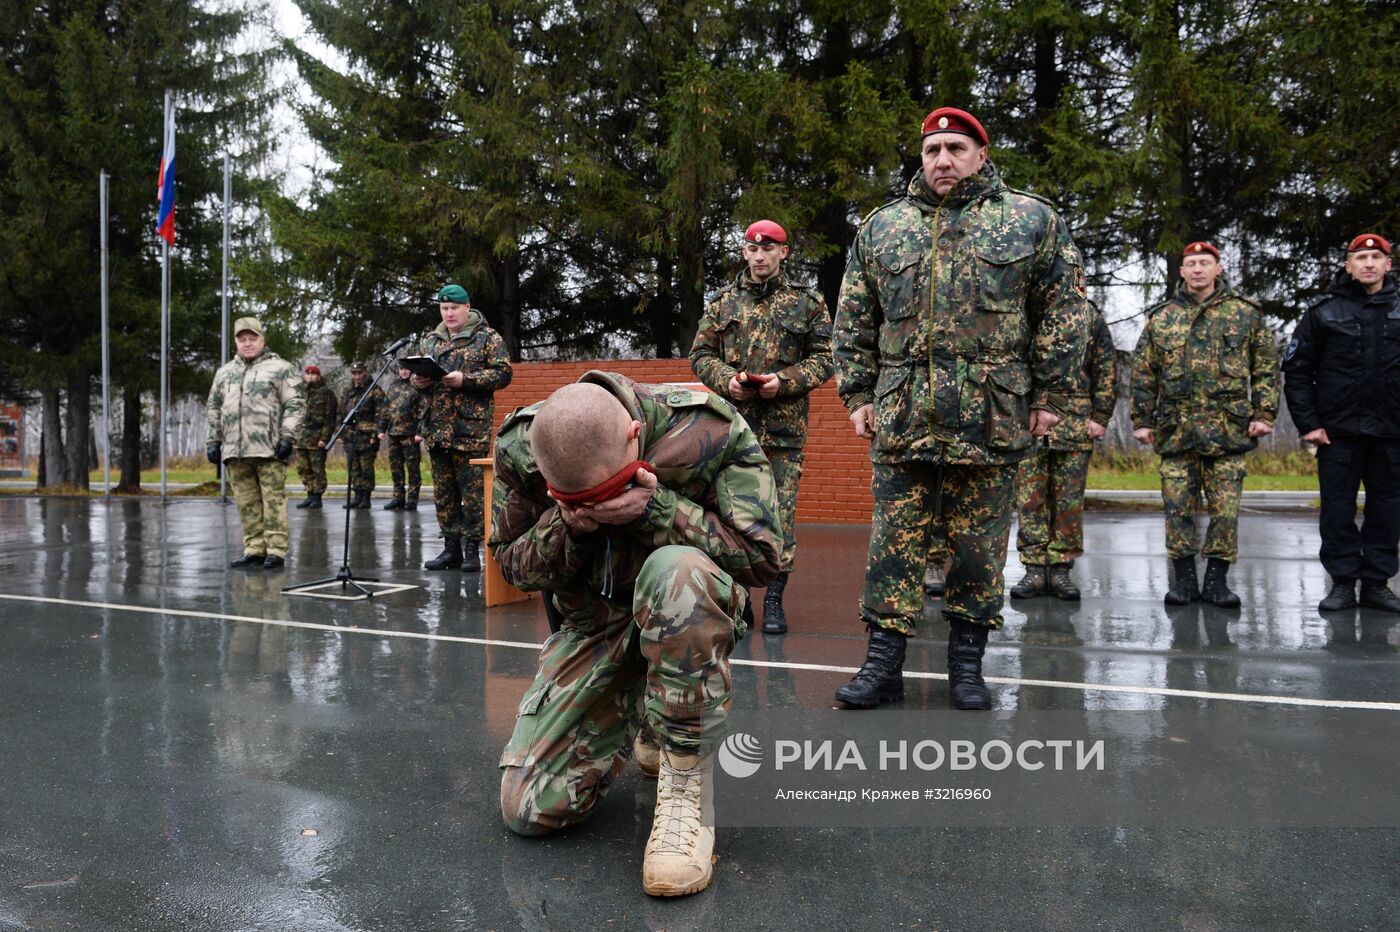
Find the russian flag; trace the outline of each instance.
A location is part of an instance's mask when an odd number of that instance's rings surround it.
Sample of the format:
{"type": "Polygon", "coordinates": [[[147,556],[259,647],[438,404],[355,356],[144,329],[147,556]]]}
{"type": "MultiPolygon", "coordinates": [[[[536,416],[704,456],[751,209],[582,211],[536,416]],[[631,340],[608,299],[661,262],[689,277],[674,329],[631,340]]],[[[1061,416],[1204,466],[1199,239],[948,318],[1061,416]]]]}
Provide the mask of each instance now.
{"type": "Polygon", "coordinates": [[[174,106],[169,108],[164,131],[164,144],[160,167],[158,190],[159,207],[157,228],[158,234],[173,246],[175,239],[175,133],[174,106]]]}

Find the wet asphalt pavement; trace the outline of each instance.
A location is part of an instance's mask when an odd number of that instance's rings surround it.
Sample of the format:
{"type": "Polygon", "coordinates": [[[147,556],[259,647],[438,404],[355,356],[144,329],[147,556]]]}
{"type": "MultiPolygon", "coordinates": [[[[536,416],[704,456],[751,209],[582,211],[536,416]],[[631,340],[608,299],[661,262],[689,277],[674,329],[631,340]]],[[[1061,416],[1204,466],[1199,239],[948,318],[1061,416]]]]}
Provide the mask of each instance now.
{"type": "MultiPolygon", "coordinates": [[[[714,886],[688,899],[656,901],[641,893],[640,872],[655,786],[628,772],[588,823],[544,840],[517,839],[500,823],[496,761],[535,663],[531,648],[549,634],[539,601],[485,610],[476,575],[422,571],[439,547],[432,510],[352,515],[352,569],[416,587],[362,603],[284,596],[281,585],[333,574],[339,564],[342,511],[292,512],[290,566],[280,573],[226,569],[241,550],[236,510],[205,500],[158,502],[7,498],[0,504],[0,930],[299,930],[847,928],[1060,929],[1394,928],[1400,925],[1400,829],[1386,827],[1228,830],[994,828],[990,829],[721,829],[714,886]],[[344,630],[257,623],[239,618],[299,622],[344,630]]],[[[1160,601],[1168,583],[1160,514],[1094,514],[1086,522],[1089,553],[1075,568],[1084,602],[1012,602],[987,654],[986,673],[1019,681],[993,687],[1000,709],[1210,709],[1238,704],[1179,691],[1258,695],[1262,711],[1287,698],[1400,702],[1400,632],[1394,618],[1362,609],[1330,623],[1314,610],[1328,582],[1316,560],[1316,518],[1307,513],[1244,515],[1234,585],[1245,603],[1240,613],[1194,606],[1170,615],[1160,601]],[[1027,684],[1028,680],[1146,688],[1136,693],[1027,684]]],[[[868,530],[860,527],[803,526],[787,604],[793,632],[783,640],[750,635],[735,650],[739,660],[853,668],[863,657],[863,635],[855,620],[868,530]]],[[[848,673],[796,667],[735,665],[737,707],[825,709],[848,673]]],[[[944,627],[932,612],[909,651],[908,670],[943,673],[944,627]]],[[[946,709],[945,683],[911,677],[905,709],[946,709]]],[[[1007,581],[1021,574],[1013,554],[1007,581]]]]}

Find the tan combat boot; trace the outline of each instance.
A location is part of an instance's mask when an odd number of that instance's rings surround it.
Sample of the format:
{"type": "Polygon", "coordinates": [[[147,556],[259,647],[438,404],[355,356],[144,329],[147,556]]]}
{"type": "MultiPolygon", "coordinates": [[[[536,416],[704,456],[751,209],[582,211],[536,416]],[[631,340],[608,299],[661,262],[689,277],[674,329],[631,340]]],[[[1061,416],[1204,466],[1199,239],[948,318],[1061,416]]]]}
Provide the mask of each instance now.
{"type": "Polygon", "coordinates": [[[708,887],[713,875],[713,853],[715,838],[713,811],[713,755],[681,754],[668,748],[661,750],[659,783],[652,831],[646,847],[643,869],[644,891],[652,896],[678,896],[698,892],[708,887]]]}
{"type": "Polygon", "coordinates": [[[634,741],[634,756],[642,775],[654,779],[658,777],[660,768],[660,750],[659,743],[649,730],[645,728],[638,733],[634,741]]]}

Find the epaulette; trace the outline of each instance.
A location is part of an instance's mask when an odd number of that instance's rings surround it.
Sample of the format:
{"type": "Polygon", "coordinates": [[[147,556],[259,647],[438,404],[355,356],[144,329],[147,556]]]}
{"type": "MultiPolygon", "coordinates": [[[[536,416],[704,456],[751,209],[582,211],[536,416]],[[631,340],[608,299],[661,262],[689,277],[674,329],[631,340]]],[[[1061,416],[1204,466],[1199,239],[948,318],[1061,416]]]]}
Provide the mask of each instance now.
{"type": "Polygon", "coordinates": [[[1256,310],[1262,310],[1262,305],[1255,299],[1241,293],[1236,292],[1232,292],[1230,297],[1241,301],[1249,305],[1256,310]]]}
{"type": "Polygon", "coordinates": [[[1151,306],[1147,311],[1147,317],[1150,318],[1158,312],[1166,307],[1178,303],[1173,299],[1168,299],[1151,306]]]}
{"type": "Polygon", "coordinates": [[[885,209],[906,199],[908,195],[901,195],[888,201],[873,209],[864,216],[857,228],[863,228],[868,221],[876,214],[885,209]]]}
{"type": "Polygon", "coordinates": [[[1329,292],[1325,292],[1310,300],[1307,305],[1307,310],[1312,310],[1320,306],[1328,301],[1334,296],[1329,292]]]}
{"type": "Polygon", "coordinates": [[[1012,193],[1024,196],[1040,202],[1054,210],[1058,210],[1057,206],[1045,196],[1032,192],[1019,189],[1010,188],[1006,189],[1012,193]]]}
{"type": "Polygon", "coordinates": [[[735,414],[734,407],[717,394],[701,389],[691,389],[678,386],[665,386],[670,390],[655,396],[672,408],[707,407],[727,420],[732,421],[735,414]]]}

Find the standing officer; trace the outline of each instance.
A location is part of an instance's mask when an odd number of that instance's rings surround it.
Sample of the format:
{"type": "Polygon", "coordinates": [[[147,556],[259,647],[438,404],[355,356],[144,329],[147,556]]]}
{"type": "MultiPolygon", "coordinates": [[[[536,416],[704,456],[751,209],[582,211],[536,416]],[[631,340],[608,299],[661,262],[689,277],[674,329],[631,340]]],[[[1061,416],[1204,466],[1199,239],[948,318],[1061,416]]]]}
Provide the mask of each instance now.
{"type": "Polygon", "coordinates": [[[639,384],[616,374],[590,371],[540,404],[516,411],[502,423],[495,455],[492,550],[506,580],[524,590],[548,590],[566,620],[541,653],[535,680],[524,695],[510,740],[502,755],[501,811],[507,826],[521,835],[544,835],[586,819],[626,766],[644,722],[661,742],[654,820],[642,867],[645,892],[670,897],[702,891],[713,877],[713,764],[733,697],[729,654],[746,629],[741,617],[749,586],[764,585],[777,573],[782,545],[773,474],[750,427],[720,396],[639,384]]]}
{"type": "Polygon", "coordinates": [[[1007,188],[987,157],[988,135],[973,115],[951,107],[932,111],[922,125],[921,166],[903,196],[870,213],[856,235],[843,281],[834,334],[837,384],[858,436],[872,441],[874,514],[860,616],[870,630],[866,662],[835,698],[855,708],[903,698],[902,670],[907,642],[924,610],[922,586],[934,513],[942,513],[950,558],[943,614],[949,625],[948,658],[950,701],[958,709],[989,709],[992,701],[980,671],[989,631],[1002,624],[1003,577],[1017,469],[1034,442],[1066,414],[1083,378],[1090,306],[1084,296],[1082,260],[1064,222],[1046,201],[1007,188]]]}
{"type": "Polygon", "coordinates": [[[337,402],[334,394],[325,383],[319,366],[313,364],[305,367],[303,378],[306,401],[306,412],[297,438],[295,450],[295,465],[306,492],[306,498],[295,506],[299,509],[321,509],[321,498],[327,486],[326,467],[327,444],[337,425],[337,402]]]}
{"type": "Polygon", "coordinates": [[[1377,234],[1363,234],[1350,241],[1343,271],[1338,273],[1329,291],[1312,301],[1297,326],[1284,356],[1285,392],[1291,414],[1304,440],[1318,445],[1317,461],[1321,499],[1320,519],[1321,562],[1334,581],[1330,592],[1318,606],[1323,612],[1355,608],[1357,582],[1361,583],[1360,605],[1400,614],[1400,600],[1386,583],[1397,571],[1397,543],[1400,539],[1400,292],[1391,269],[1391,244],[1377,234]],[[1362,483],[1367,493],[1362,528],[1355,524],[1357,491],[1362,483]]]}
{"type": "Polygon", "coordinates": [[[399,379],[388,389],[379,424],[379,439],[387,442],[389,463],[394,492],[392,500],[384,506],[384,510],[417,510],[421,484],[421,462],[422,422],[428,406],[427,396],[413,387],[409,381],[410,371],[401,367],[398,371],[399,379]]]}
{"type": "Polygon", "coordinates": [[[771,465],[778,488],[780,517],[785,531],[781,573],[767,586],[762,629],[765,634],[784,634],[788,629],[782,598],[795,558],[796,508],[808,422],[808,394],[831,377],[831,321],[822,295],[814,289],[797,286],[788,281],[783,263],[789,253],[786,230],[773,221],[759,220],[746,229],[742,252],[747,268],[705,308],[690,354],[693,369],[702,382],[721,396],[730,398],[753,429],[771,465]]]}
{"type": "Polygon", "coordinates": [[[429,399],[422,433],[428,445],[437,517],[445,547],[437,557],[423,564],[430,570],[460,568],[467,573],[481,570],[478,547],[484,532],[484,488],[482,468],[470,465],[470,459],[487,457],[490,449],[494,392],[509,385],[513,373],[503,339],[471,305],[468,293],[458,284],[446,284],[437,295],[442,323],[419,343],[419,354],[434,357],[447,374],[436,380],[414,375],[412,384],[429,399]]]}
{"type": "Polygon", "coordinates": [[[254,317],[241,317],[234,322],[236,356],[216,372],[207,402],[206,453],[211,464],[225,463],[243,528],[244,552],[230,566],[273,569],[284,567],[287,548],[288,522],[285,490],[286,466],[305,411],[304,395],[295,368],[266,347],[262,324],[254,317]]]}
{"type": "Polygon", "coordinates": [[[1246,470],[1244,453],[1256,447],[1258,437],[1271,434],[1278,407],[1277,350],[1257,305],[1229,287],[1215,245],[1194,241],[1185,248],[1180,272],[1184,286],[1173,297],[1152,309],[1135,351],[1131,391],[1131,411],[1135,438],[1159,453],[1167,548],[1175,578],[1165,597],[1166,605],[1183,605],[1200,599],[1222,607],[1238,607],[1241,600],[1227,587],[1228,568],[1238,557],[1238,511],[1246,470]],[[1203,551],[1208,560],[1204,583],[1198,591],[1195,558],[1199,550],[1194,512],[1203,491],[1211,517],[1203,551]]]}
{"type": "Polygon", "coordinates": [[[354,420],[342,436],[342,442],[347,447],[348,482],[351,493],[344,507],[350,509],[370,507],[370,496],[376,484],[375,462],[379,446],[378,425],[381,411],[387,402],[386,394],[378,386],[369,384],[366,365],[357,362],[350,367],[352,383],[346,390],[340,408],[348,413],[364,394],[369,393],[355,414],[354,420]]]}
{"type": "Polygon", "coordinates": [[[1105,434],[1115,406],[1117,371],[1115,346],[1108,326],[1100,310],[1091,306],[1092,326],[1085,376],[1086,393],[1075,397],[1071,411],[1035,445],[1033,454],[1020,462],[1017,486],[1018,519],[1017,546],[1019,557],[1027,572],[1009,594],[1015,600],[1049,593],[1062,600],[1079,601],[1080,591],[1069,575],[1074,559],[1083,554],[1083,505],[1087,475],[1094,442],[1105,434]]]}

